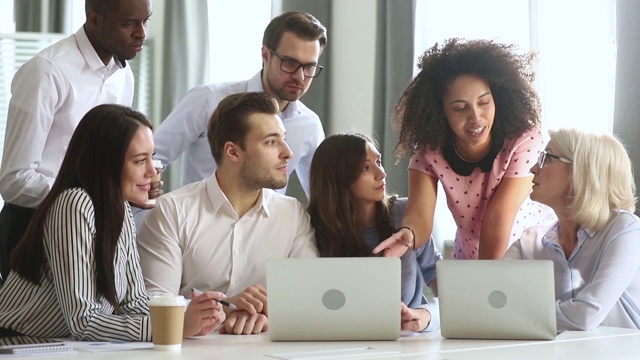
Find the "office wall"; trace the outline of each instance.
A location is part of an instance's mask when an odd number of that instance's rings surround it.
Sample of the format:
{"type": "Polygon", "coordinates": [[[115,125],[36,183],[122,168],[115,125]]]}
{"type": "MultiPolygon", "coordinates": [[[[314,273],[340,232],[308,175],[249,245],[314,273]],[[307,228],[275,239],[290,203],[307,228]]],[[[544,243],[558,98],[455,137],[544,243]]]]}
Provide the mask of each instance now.
{"type": "MultiPolygon", "coordinates": [[[[617,5],[617,57],[615,103],[614,112],[614,133],[621,138],[630,153],[631,160],[634,165],[635,182],[640,187],[640,148],[640,143],[637,139],[640,135],[640,102],[638,102],[638,93],[640,89],[640,72],[638,64],[640,59],[640,13],[640,2],[633,0],[618,0],[617,5]]],[[[640,216],[640,209],[635,213],[640,216]]]]}
{"type": "Polygon", "coordinates": [[[333,0],[332,7],[332,21],[328,27],[332,56],[328,73],[331,77],[329,94],[331,106],[328,119],[327,135],[339,132],[355,130],[371,135],[373,131],[373,109],[375,58],[375,46],[376,2],[368,0],[353,0],[347,1],[333,0]]]}

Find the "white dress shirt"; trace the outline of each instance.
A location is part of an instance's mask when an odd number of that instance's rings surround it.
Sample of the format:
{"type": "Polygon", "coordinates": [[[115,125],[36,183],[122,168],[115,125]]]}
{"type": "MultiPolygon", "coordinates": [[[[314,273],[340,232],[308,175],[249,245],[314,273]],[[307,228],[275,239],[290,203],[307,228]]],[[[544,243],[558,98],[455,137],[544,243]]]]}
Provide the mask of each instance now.
{"type": "Polygon", "coordinates": [[[607,326],[640,329],[640,218],[630,213],[621,210],[602,230],[595,232],[580,228],[577,234],[578,242],[568,260],[558,240],[558,230],[557,223],[551,228],[540,226],[526,230],[522,238],[514,243],[505,254],[504,259],[527,259],[550,260],[554,262],[556,296],[556,312],[558,331],[573,330],[589,330],[599,326],[607,326]]]}
{"type": "Polygon", "coordinates": [[[134,92],[134,79],[130,66],[123,67],[113,59],[105,66],[88,39],[83,27],[77,33],[48,47],[21,66],[12,80],[12,96],[9,104],[3,156],[0,172],[0,192],[5,202],[31,208],[37,207],[49,191],[57,175],[72,135],[81,118],[91,109],[99,104],[112,103],[131,106],[134,92]]]}
{"type": "Polygon", "coordinates": [[[238,295],[248,287],[257,284],[266,285],[266,260],[274,258],[303,257],[318,257],[313,228],[310,224],[309,216],[297,200],[268,189],[263,189],[256,205],[240,218],[220,188],[215,174],[207,179],[193,183],[158,198],[156,207],[146,216],[138,235],[137,240],[146,287],[149,293],[164,292],[191,297],[190,288],[223,292],[230,296],[238,295]]]}
{"type": "MultiPolygon", "coordinates": [[[[243,92],[264,92],[261,79],[261,71],[248,81],[203,85],[193,88],[160,125],[154,133],[155,149],[156,153],[154,158],[161,160],[166,167],[184,153],[183,165],[182,186],[208,178],[213,174],[216,168],[216,164],[211,152],[207,137],[207,131],[209,119],[221,100],[232,94],[243,92]]],[[[324,140],[324,132],[318,116],[300,101],[292,101],[280,115],[286,130],[286,140],[293,153],[293,158],[289,160],[288,177],[294,170],[308,198],[309,194],[309,173],[312,158],[316,148],[324,140]]],[[[286,188],[275,190],[280,193],[286,193],[286,188]]]]}
{"type": "Polygon", "coordinates": [[[28,336],[54,338],[73,338],[79,340],[102,341],[113,340],[136,341],[151,341],[151,330],[148,303],[149,298],[145,291],[135,240],[135,231],[130,206],[124,202],[125,216],[114,259],[114,269],[116,297],[122,312],[116,314],[113,306],[102,296],[96,293],[94,249],[96,231],[94,206],[88,194],[82,188],[73,188],[65,191],[59,196],[49,211],[44,228],[44,245],[46,261],[41,284],[37,285],[27,281],[12,271],[0,291],[0,327],[11,329],[28,336]]]}

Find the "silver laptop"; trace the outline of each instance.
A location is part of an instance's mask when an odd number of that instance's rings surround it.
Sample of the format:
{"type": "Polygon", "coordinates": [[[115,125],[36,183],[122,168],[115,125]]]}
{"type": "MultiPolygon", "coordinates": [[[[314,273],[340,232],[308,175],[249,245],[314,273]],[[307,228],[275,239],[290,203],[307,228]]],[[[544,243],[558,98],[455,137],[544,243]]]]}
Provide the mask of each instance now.
{"type": "Polygon", "coordinates": [[[270,339],[274,341],[375,340],[397,340],[400,336],[401,283],[400,260],[396,258],[370,257],[372,258],[304,258],[268,260],[267,265],[267,282],[269,333],[270,339]]]}
{"type": "Polygon", "coordinates": [[[446,338],[481,339],[554,339],[556,335],[555,296],[553,262],[545,260],[442,260],[437,263],[437,282],[441,323],[441,335],[446,338]]]}

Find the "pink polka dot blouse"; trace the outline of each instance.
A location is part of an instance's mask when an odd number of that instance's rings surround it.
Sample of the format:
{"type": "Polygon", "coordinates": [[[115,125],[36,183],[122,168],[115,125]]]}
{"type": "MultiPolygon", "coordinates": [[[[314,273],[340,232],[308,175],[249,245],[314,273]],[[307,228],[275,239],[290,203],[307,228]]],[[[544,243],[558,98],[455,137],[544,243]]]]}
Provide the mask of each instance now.
{"type": "MultiPolygon", "coordinates": [[[[409,168],[420,171],[437,178],[441,181],[446,194],[447,204],[453,215],[457,228],[452,257],[456,259],[477,259],[480,233],[483,217],[487,207],[503,178],[517,178],[529,176],[530,170],[536,162],[539,152],[545,147],[545,139],[539,129],[534,129],[517,138],[505,140],[493,163],[491,170],[483,173],[480,168],[476,167],[469,176],[461,176],[453,171],[449,163],[443,156],[441,149],[434,151],[427,149],[423,155],[416,153],[411,157],[409,168]]],[[[555,219],[555,215],[550,208],[527,198],[517,213],[512,230],[509,245],[518,239],[526,228],[548,222],[555,219]]]]}

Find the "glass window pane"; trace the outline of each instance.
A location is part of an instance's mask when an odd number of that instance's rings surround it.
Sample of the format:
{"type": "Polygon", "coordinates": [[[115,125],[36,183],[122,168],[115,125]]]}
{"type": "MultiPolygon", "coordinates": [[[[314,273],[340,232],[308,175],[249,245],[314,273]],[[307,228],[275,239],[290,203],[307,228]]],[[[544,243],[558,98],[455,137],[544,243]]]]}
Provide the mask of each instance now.
{"type": "Polygon", "coordinates": [[[219,82],[245,80],[254,76],[262,68],[261,55],[262,38],[264,30],[271,19],[272,1],[258,0],[239,0],[231,1],[209,0],[208,4],[209,16],[210,61],[211,67],[210,72],[211,82],[219,82]]]}

